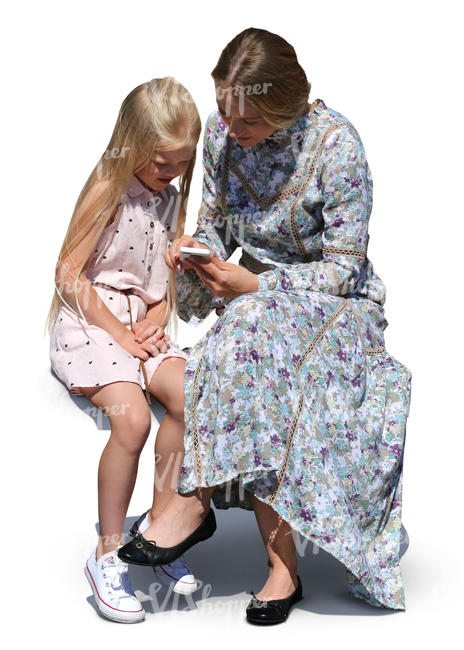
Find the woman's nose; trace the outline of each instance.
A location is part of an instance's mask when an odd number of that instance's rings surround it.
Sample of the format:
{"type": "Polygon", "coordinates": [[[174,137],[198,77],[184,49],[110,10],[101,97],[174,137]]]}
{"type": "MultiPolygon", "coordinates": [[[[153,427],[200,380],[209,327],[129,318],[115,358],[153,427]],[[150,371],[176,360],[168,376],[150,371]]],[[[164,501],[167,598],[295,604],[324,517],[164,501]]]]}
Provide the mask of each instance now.
{"type": "Polygon", "coordinates": [[[229,132],[231,137],[241,137],[243,136],[245,131],[242,123],[241,125],[239,120],[232,120],[229,126],[229,132]]]}

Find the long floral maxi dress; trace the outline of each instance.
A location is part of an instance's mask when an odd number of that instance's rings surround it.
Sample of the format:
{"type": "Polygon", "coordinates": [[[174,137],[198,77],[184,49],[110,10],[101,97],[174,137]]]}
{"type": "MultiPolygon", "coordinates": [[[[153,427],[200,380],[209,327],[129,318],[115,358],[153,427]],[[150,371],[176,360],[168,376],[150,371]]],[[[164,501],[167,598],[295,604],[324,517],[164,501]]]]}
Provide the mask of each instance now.
{"type": "Polygon", "coordinates": [[[213,498],[216,508],[251,507],[250,493],[269,505],[297,532],[345,564],[348,592],[374,606],[405,610],[405,599],[399,562],[404,444],[411,391],[411,371],[385,350],[384,331],[388,323],[384,315],[385,287],[367,256],[368,224],[372,206],[372,179],[360,135],[347,119],[318,99],[312,109],[288,128],[281,129],[252,147],[241,147],[231,137],[218,112],[207,119],[203,155],[204,172],[203,197],[195,238],[211,247],[220,258],[227,259],[239,245],[243,249],[240,264],[259,275],[259,290],[232,299],[216,297],[190,268],[176,274],[180,318],[196,326],[214,309],[220,318],[190,351],[185,368],[185,455],[177,490],[181,494],[201,486],[217,486],[213,498]]]}

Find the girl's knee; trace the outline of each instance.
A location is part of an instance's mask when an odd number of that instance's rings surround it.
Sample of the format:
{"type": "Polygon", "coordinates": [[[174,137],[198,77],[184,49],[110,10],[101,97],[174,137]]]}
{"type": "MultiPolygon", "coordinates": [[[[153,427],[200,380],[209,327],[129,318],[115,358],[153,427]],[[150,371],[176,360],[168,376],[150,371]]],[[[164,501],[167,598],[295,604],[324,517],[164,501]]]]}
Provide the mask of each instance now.
{"type": "Polygon", "coordinates": [[[169,415],[175,419],[183,422],[184,416],[184,378],[185,360],[177,357],[167,357],[161,364],[163,374],[159,376],[162,383],[157,387],[157,391],[154,396],[161,401],[169,415]]]}
{"type": "Polygon", "coordinates": [[[167,409],[167,411],[172,418],[179,422],[184,422],[184,410],[183,408],[173,407],[175,408],[171,408],[167,409]]]}
{"type": "Polygon", "coordinates": [[[111,435],[113,439],[129,453],[140,453],[148,437],[151,427],[151,413],[147,405],[146,409],[134,407],[127,410],[125,414],[111,421],[112,426],[111,435]]]}
{"type": "Polygon", "coordinates": [[[184,422],[184,390],[182,386],[182,389],[172,390],[170,392],[168,400],[166,404],[166,409],[170,416],[176,420],[180,422],[184,422]]]}

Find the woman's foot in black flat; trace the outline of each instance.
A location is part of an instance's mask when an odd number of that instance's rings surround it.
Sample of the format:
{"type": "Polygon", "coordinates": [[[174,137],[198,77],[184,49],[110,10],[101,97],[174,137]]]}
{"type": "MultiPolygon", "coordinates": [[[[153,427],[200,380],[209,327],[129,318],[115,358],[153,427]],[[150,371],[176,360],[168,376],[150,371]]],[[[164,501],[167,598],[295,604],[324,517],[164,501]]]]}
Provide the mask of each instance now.
{"type": "Polygon", "coordinates": [[[277,624],[286,621],[290,608],[302,599],[302,584],[299,576],[297,576],[297,586],[294,592],[287,598],[272,600],[261,600],[256,598],[252,592],[253,597],[247,606],[246,613],[247,621],[253,624],[264,625],[277,624]]]}
{"type": "Polygon", "coordinates": [[[131,533],[133,539],[118,550],[118,557],[126,562],[134,564],[149,566],[154,566],[168,564],[174,561],[190,548],[199,542],[207,539],[213,535],[216,529],[216,522],[214,511],[210,508],[208,514],[192,533],[179,543],[170,547],[166,547],[158,546],[155,540],[151,540],[139,533],[132,526],[131,533]]]}

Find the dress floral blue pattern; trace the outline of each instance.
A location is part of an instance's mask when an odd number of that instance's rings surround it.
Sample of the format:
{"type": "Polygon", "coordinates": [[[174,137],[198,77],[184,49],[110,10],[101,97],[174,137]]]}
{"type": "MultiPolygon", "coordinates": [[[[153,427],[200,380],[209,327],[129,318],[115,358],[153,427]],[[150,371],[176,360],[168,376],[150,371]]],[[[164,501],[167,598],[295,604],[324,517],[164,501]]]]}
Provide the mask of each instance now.
{"type": "Polygon", "coordinates": [[[372,206],[372,179],[360,135],[347,119],[318,99],[306,115],[251,147],[240,147],[228,134],[228,129],[216,111],[207,120],[203,153],[204,175],[202,204],[194,237],[214,250],[219,257],[227,260],[237,247],[243,248],[240,264],[259,275],[259,290],[232,299],[214,296],[191,268],[176,274],[180,318],[197,325],[214,309],[220,318],[189,352],[185,368],[185,455],[178,486],[180,494],[201,486],[217,486],[213,498],[216,508],[240,507],[251,509],[250,493],[267,503],[298,532],[345,564],[348,592],[374,606],[405,610],[405,599],[399,562],[404,444],[411,397],[411,371],[385,349],[384,330],[388,324],[384,314],[385,288],[367,256],[368,224],[372,206]]]}

